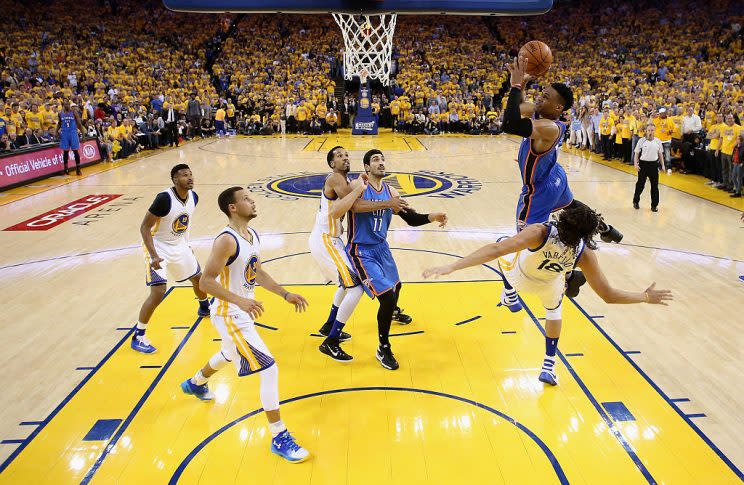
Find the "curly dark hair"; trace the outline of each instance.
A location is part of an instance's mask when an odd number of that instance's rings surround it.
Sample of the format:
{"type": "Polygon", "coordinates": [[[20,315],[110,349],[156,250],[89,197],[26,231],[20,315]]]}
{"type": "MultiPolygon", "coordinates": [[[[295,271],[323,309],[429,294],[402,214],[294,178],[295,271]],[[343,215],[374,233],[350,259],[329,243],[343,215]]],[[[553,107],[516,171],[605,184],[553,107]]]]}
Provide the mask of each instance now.
{"type": "Polygon", "coordinates": [[[565,245],[572,248],[577,249],[583,240],[585,246],[591,249],[598,249],[593,237],[598,233],[602,219],[601,215],[587,206],[582,204],[578,205],[575,204],[570,207],[563,210],[558,216],[557,227],[559,240],[565,245]]]}

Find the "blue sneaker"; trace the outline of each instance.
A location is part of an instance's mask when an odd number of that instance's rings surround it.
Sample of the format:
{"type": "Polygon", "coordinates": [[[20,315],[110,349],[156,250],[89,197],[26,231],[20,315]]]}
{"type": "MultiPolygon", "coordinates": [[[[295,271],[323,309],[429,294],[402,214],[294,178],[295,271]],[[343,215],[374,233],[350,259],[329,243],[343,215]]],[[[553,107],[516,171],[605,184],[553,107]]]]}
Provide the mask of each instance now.
{"type": "Polygon", "coordinates": [[[148,338],[144,335],[137,336],[136,335],[131,338],[131,348],[136,351],[141,353],[150,354],[156,352],[157,349],[152,345],[148,338]]]}
{"type": "Polygon", "coordinates": [[[502,306],[506,306],[511,312],[515,313],[521,311],[523,307],[517,296],[516,291],[511,299],[506,293],[506,289],[502,290],[501,299],[497,306],[498,307],[502,306]]]}
{"type": "Polygon", "coordinates": [[[198,310],[197,312],[198,316],[202,317],[206,317],[210,316],[210,310],[208,306],[205,308],[200,305],[198,310]]]}
{"type": "Polygon", "coordinates": [[[292,463],[299,463],[308,459],[310,455],[308,451],[297,444],[295,440],[287,430],[285,430],[272,439],[271,447],[271,451],[292,463]]]}
{"type": "Polygon", "coordinates": [[[214,399],[214,394],[208,389],[208,384],[200,385],[196,385],[190,378],[180,384],[182,391],[186,394],[193,395],[199,399],[203,401],[209,401],[214,399]]]}
{"type": "Polygon", "coordinates": [[[539,376],[539,381],[546,383],[552,386],[558,385],[558,379],[556,374],[552,372],[543,370],[539,376]]]}

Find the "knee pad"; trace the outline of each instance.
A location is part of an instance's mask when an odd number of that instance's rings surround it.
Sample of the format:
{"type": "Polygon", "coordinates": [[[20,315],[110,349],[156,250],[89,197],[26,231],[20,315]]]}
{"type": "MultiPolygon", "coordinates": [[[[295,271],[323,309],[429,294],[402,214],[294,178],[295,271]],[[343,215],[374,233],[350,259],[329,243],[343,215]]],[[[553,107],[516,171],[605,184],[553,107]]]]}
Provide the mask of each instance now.
{"type": "Polygon", "coordinates": [[[553,309],[546,309],[546,320],[558,320],[562,319],[562,304],[559,305],[559,306],[553,309]]]}

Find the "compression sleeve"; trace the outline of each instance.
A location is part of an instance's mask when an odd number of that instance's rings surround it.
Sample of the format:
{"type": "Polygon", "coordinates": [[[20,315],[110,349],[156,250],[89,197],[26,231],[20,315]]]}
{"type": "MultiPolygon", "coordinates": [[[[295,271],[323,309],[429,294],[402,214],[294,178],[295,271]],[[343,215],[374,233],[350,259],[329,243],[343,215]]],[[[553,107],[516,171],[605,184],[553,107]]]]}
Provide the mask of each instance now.
{"type": "Polygon", "coordinates": [[[520,136],[527,138],[531,136],[533,129],[532,122],[529,118],[521,118],[520,105],[522,101],[522,93],[521,88],[516,87],[512,87],[509,94],[506,108],[504,112],[504,118],[502,128],[504,132],[520,136]]]}

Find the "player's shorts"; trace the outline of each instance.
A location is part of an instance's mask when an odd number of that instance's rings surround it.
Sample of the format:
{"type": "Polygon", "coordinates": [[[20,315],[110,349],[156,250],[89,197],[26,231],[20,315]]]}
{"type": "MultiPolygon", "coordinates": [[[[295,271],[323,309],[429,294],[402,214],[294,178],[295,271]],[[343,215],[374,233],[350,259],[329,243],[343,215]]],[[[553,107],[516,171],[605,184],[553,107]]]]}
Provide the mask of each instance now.
{"type": "Polygon", "coordinates": [[[547,178],[535,184],[532,191],[524,185],[517,205],[516,216],[518,231],[530,224],[548,222],[551,213],[570,205],[574,198],[567,181],[566,173],[560,165],[556,164],[547,178]]]}
{"type": "Polygon", "coordinates": [[[60,131],[60,149],[64,151],[65,150],[78,150],[80,145],[79,138],[77,132],[70,132],[60,131]]]}
{"type": "Polygon", "coordinates": [[[221,304],[225,304],[216,298],[211,307],[211,320],[221,337],[221,351],[224,357],[235,365],[239,376],[244,376],[264,370],[275,363],[273,356],[257,332],[253,321],[249,314],[242,312],[222,312],[227,315],[222,317],[218,314],[221,304]]]}
{"type": "Polygon", "coordinates": [[[398,270],[387,242],[373,245],[352,244],[348,246],[347,251],[355,270],[364,286],[365,292],[372,298],[380,295],[396,287],[400,281],[398,270]]]}
{"type": "Polygon", "coordinates": [[[497,259],[499,269],[508,283],[520,294],[532,294],[537,296],[546,310],[553,310],[560,307],[563,299],[565,288],[565,273],[557,273],[555,278],[547,281],[543,281],[530,278],[523,274],[517,262],[518,257],[518,253],[514,253],[502,258],[497,259]]]}
{"type": "Polygon", "coordinates": [[[329,235],[313,231],[309,238],[309,245],[311,253],[320,267],[322,273],[327,282],[330,281],[335,282],[340,286],[347,288],[351,288],[359,285],[360,281],[350,261],[343,243],[339,237],[332,237],[329,235]]]}
{"type": "Polygon", "coordinates": [[[180,242],[176,244],[169,244],[153,239],[154,244],[159,257],[164,258],[160,263],[161,269],[153,269],[150,264],[151,260],[150,256],[147,250],[143,247],[145,255],[146,269],[146,282],[147,286],[167,284],[169,279],[178,283],[188,280],[201,273],[201,268],[192,250],[185,241],[180,242]]]}

